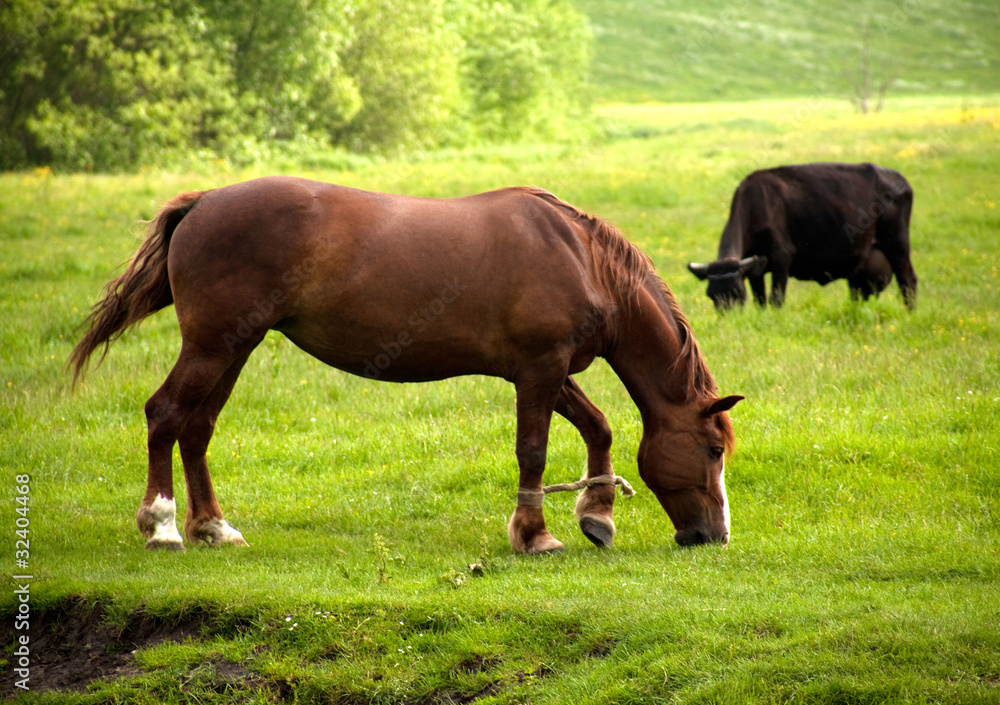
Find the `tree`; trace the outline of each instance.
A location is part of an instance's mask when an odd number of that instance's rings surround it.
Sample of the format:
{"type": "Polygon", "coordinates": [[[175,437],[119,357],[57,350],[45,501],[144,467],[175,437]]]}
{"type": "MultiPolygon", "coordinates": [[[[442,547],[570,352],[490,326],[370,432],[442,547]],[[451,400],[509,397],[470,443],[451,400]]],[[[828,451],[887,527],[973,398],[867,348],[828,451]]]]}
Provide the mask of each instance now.
{"type": "Polygon", "coordinates": [[[347,10],[351,35],[343,50],[342,59],[345,69],[357,83],[362,105],[355,118],[332,134],[333,141],[356,151],[384,151],[408,147],[432,147],[441,143],[454,119],[460,96],[458,76],[458,57],[462,48],[461,38],[446,24],[441,0],[362,0],[347,10]]]}
{"type": "Polygon", "coordinates": [[[489,0],[450,0],[449,10],[466,45],[461,64],[469,117],[481,137],[489,141],[504,140],[534,136],[548,138],[576,130],[574,124],[581,121],[590,102],[587,85],[592,38],[587,20],[566,0],[515,0],[508,2],[493,2],[489,0]]]}
{"type": "Polygon", "coordinates": [[[328,0],[204,0],[202,4],[211,26],[214,44],[225,48],[233,74],[232,89],[240,115],[243,137],[257,143],[286,140],[307,135],[325,140],[331,132],[348,123],[361,110],[362,100],[356,79],[343,67],[340,57],[349,42],[351,32],[341,3],[328,0]]]}
{"type": "Polygon", "coordinates": [[[855,72],[847,71],[852,90],[851,101],[860,113],[866,114],[870,111],[878,113],[883,109],[886,92],[896,80],[892,72],[887,69],[887,62],[882,62],[881,67],[882,77],[877,80],[873,77],[872,56],[872,29],[870,20],[865,20],[858,25],[859,35],[859,60],[858,67],[855,72]]]}
{"type": "Polygon", "coordinates": [[[222,158],[238,163],[266,160],[290,148],[327,149],[337,147],[376,152],[565,134],[585,112],[590,40],[585,20],[567,0],[353,0],[349,5],[339,0],[10,0],[0,5],[0,169],[47,163],[62,169],[129,170],[144,165],[176,165],[188,160],[222,158]]]}
{"type": "Polygon", "coordinates": [[[32,0],[19,0],[3,7],[0,23],[13,16],[17,34],[16,56],[4,55],[0,91],[5,119],[3,144],[18,143],[22,160],[32,162],[49,161],[56,167],[87,169],[142,163],[149,154],[175,154],[178,147],[200,146],[212,140],[227,137],[237,129],[224,118],[232,109],[231,92],[226,88],[232,76],[227,64],[206,37],[202,12],[193,2],[173,2],[171,7],[132,0],[36,2],[32,0]]]}

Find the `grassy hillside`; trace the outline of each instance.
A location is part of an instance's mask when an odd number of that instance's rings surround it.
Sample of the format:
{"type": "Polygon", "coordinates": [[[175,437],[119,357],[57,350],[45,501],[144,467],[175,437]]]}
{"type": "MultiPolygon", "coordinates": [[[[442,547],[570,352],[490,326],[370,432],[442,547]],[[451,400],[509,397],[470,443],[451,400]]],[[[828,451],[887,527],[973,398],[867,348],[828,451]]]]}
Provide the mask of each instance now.
{"type": "MultiPolygon", "coordinates": [[[[635,459],[641,429],[636,409],[607,365],[599,361],[577,379],[612,422],[615,469],[637,486],[636,498],[616,504],[617,536],[612,550],[594,549],[575,526],[569,495],[546,499],[546,519],[567,553],[537,558],[512,556],[505,533],[515,491],[513,390],[496,379],[468,378],[418,385],[376,383],[330,370],[272,333],[251,359],[221,419],[208,458],[226,516],[251,542],[245,549],[190,547],[183,555],[146,552],[133,520],[146,477],[144,402],[174,363],[179,338],[173,309],[164,310],[115,344],[106,362],[72,395],[64,365],[85,310],[134,244],[128,225],[180,190],[229,184],[256,173],[114,176],[0,175],[0,460],[7,483],[0,509],[8,576],[14,575],[17,519],[30,519],[30,580],[32,690],[21,701],[48,703],[652,703],[1000,703],[1000,451],[998,270],[1000,117],[995,99],[965,110],[955,101],[900,100],[884,115],[861,119],[842,101],[619,107],[603,111],[617,138],[585,150],[559,146],[434,155],[422,163],[375,162],[350,170],[295,173],[366,188],[433,196],[462,194],[514,183],[535,183],[615,222],[651,255],[688,316],[722,392],[747,395],[733,413],[739,446],[726,466],[734,532],[730,547],[677,548],[669,520],[638,476],[635,459]],[[908,314],[895,287],[866,305],[849,302],[846,285],[791,282],[785,309],[718,315],[684,263],[712,256],[735,184],[754,165],[824,159],[876,160],[906,173],[916,190],[913,262],[921,281],[918,309],[908,314]],[[15,501],[26,485],[31,510],[15,501]]],[[[555,420],[546,481],[576,480],[583,462],[583,444],[567,422],[555,420]]],[[[11,586],[0,595],[0,699],[14,693],[13,617],[20,603],[11,586]]],[[[176,459],[180,513],[186,503],[176,459]]]]}
{"type": "Polygon", "coordinates": [[[861,21],[871,27],[872,75],[877,80],[891,77],[899,80],[890,94],[961,94],[1000,90],[1000,4],[990,0],[953,1],[947,0],[837,0],[772,0],[761,2],[714,0],[692,3],[681,0],[576,0],[578,7],[590,17],[596,40],[593,69],[596,98],[601,102],[736,100],[848,94],[848,75],[858,75],[861,21]]]}

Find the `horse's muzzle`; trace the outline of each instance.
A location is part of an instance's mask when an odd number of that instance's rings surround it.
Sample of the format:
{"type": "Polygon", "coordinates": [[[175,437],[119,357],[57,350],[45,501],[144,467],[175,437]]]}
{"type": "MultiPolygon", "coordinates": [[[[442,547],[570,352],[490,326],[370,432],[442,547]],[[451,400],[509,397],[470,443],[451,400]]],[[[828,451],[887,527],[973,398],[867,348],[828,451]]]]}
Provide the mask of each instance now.
{"type": "Polygon", "coordinates": [[[710,543],[720,543],[723,545],[727,545],[729,541],[729,532],[725,531],[718,533],[711,532],[698,527],[691,527],[680,531],[676,531],[674,537],[677,544],[683,547],[695,546],[710,543]]]}

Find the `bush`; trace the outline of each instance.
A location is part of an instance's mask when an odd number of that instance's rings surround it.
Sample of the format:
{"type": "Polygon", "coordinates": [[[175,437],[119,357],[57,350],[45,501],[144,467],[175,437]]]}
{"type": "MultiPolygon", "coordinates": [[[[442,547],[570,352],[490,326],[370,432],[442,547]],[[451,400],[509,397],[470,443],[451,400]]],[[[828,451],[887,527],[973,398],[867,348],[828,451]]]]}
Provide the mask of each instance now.
{"type": "Polygon", "coordinates": [[[482,137],[489,141],[507,141],[523,136],[550,138],[579,133],[578,123],[585,117],[589,99],[585,67],[589,66],[592,37],[585,19],[568,3],[542,0],[502,3],[485,0],[453,0],[457,26],[467,45],[462,62],[463,81],[468,95],[470,121],[482,137]]]}
{"type": "Polygon", "coordinates": [[[566,0],[360,0],[349,5],[328,0],[21,0],[0,6],[0,22],[10,40],[0,47],[0,169],[42,164],[68,170],[132,170],[144,165],[170,166],[197,158],[225,159],[238,164],[269,158],[287,145],[315,144],[319,148],[344,147],[360,153],[565,135],[586,113],[586,84],[590,39],[585,20],[566,0]]]}
{"type": "Polygon", "coordinates": [[[235,138],[240,125],[226,117],[232,108],[231,69],[207,33],[204,15],[195,4],[174,2],[170,8],[131,0],[105,0],[86,2],[59,0],[51,4],[24,0],[6,6],[0,13],[0,23],[7,24],[9,13],[21,11],[17,57],[3,56],[5,66],[13,64],[14,70],[3,74],[0,85],[4,105],[6,138],[21,143],[27,161],[69,169],[129,169],[143,163],[167,161],[182,150],[235,138]]]}

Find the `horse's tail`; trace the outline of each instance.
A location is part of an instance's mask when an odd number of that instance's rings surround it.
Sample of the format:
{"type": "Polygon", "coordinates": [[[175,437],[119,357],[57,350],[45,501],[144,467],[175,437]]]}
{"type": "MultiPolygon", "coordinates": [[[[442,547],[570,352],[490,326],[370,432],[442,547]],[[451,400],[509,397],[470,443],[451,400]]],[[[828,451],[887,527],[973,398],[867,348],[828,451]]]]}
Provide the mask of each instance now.
{"type": "Polygon", "coordinates": [[[93,307],[87,320],[88,330],[72,352],[68,364],[74,371],[74,387],[80,375],[84,374],[90,357],[99,346],[105,346],[98,364],[102,363],[112,342],[116,340],[131,326],[157,311],[174,303],[168,276],[167,260],[170,241],[176,227],[198,201],[203,192],[194,191],[180,194],[165,204],[153,220],[148,222],[144,240],[123,272],[105,286],[103,297],[93,307]]]}

